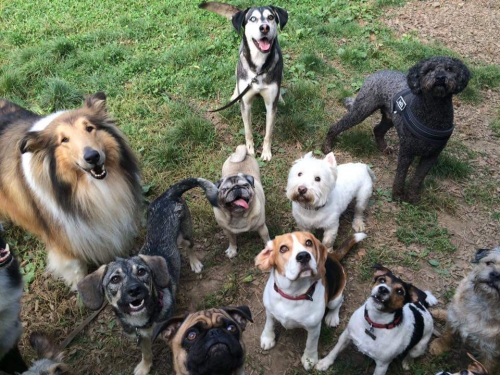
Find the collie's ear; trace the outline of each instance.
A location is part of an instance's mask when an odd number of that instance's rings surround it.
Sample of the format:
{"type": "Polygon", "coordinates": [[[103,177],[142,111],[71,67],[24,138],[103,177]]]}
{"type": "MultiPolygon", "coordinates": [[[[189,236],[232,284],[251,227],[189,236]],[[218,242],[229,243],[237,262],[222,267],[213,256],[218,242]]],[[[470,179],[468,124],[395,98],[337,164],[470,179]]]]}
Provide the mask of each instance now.
{"type": "Polygon", "coordinates": [[[88,275],[82,280],[77,284],[77,289],[79,293],[82,298],[83,303],[90,309],[95,311],[99,309],[102,305],[104,301],[103,279],[107,269],[107,265],[102,265],[99,269],[88,275]]]}
{"type": "Polygon", "coordinates": [[[264,249],[256,256],[255,261],[255,266],[256,266],[262,271],[269,271],[274,265],[273,248],[274,246],[272,241],[271,240],[267,242],[265,249],[264,249]]]}
{"type": "Polygon", "coordinates": [[[27,152],[34,152],[42,147],[41,145],[39,132],[29,132],[20,140],[19,145],[19,149],[22,155],[23,154],[27,152]]]}
{"type": "Polygon", "coordinates": [[[153,273],[153,279],[156,285],[160,288],[166,288],[170,282],[170,278],[167,264],[165,259],[161,256],[149,256],[140,254],[139,257],[146,263],[153,273]]]}
{"type": "Polygon", "coordinates": [[[86,97],[85,102],[85,106],[90,109],[94,109],[96,112],[105,111],[106,111],[106,96],[104,92],[96,92],[96,93],[90,96],[86,97]]]}

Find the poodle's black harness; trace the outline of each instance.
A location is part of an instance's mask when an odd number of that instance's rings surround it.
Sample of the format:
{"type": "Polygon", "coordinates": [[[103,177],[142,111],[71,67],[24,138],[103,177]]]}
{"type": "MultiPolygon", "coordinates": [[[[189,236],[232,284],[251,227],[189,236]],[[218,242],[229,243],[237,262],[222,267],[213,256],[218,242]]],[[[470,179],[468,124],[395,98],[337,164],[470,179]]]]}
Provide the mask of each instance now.
{"type": "Polygon", "coordinates": [[[398,113],[402,116],[404,124],[405,124],[412,134],[421,139],[438,144],[445,145],[450,137],[455,127],[453,126],[449,129],[443,131],[430,128],[419,121],[411,111],[410,106],[412,99],[413,101],[414,95],[409,88],[399,92],[393,97],[393,109],[394,113],[398,113]]]}

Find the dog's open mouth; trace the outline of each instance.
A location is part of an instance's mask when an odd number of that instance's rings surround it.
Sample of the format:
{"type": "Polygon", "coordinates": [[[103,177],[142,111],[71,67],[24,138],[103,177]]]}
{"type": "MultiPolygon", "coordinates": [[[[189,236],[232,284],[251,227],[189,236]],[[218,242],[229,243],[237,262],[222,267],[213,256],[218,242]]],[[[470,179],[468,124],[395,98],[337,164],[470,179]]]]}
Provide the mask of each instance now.
{"type": "Polygon", "coordinates": [[[235,208],[241,208],[245,210],[249,208],[248,199],[244,198],[239,198],[229,203],[229,206],[235,208]]]}
{"type": "Polygon", "coordinates": [[[131,312],[137,312],[142,310],[145,306],[145,300],[143,299],[137,299],[139,300],[135,300],[129,303],[129,307],[131,312]]]}
{"type": "Polygon", "coordinates": [[[13,258],[12,254],[11,254],[9,249],[9,245],[7,244],[5,249],[1,248],[0,249],[0,267],[8,266],[12,260],[13,258]]]}
{"type": "Polygon", "coordinates": [[[313,272],[311,268],[307,267],[302,269],[301,269],[299,273],[299,278],[304,278],[311,277],[313,274],[313,272]]]}
{"type": "Polygon", "coordinates": [[[265,37],[258,40],[253,39],[252,38],[253,42],[260,52],[266,53],[270,51],[271,47],[271,43],[267,37],[265,37]]]}
{"type": "Polygon", "coordinates": [[[379,295],[375,294],[376,295],[372,295],[373,300],[377,303],[383,305],[385,302],[386,301],[382,299],[379,295]]]}
{"type": "Polygon", "coordinates": [[[104,179],[107,175],[107,171],[103,163],[102,165],[98,165],[93,168],[89,170],[89,172],[93,178],[98,179],[104,179]]]}

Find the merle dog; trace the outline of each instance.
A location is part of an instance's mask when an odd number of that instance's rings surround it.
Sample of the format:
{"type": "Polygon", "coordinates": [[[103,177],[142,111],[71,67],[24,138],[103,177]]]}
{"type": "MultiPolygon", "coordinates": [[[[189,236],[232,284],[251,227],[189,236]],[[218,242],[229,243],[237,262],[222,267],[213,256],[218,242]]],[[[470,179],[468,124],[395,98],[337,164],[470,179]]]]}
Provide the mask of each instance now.
{"type": "Polygon", "coordinates": [[[184,192],[195,187],[204,188],[207,198],[213,205],[217,205],[217,189],[212,182],[199,178],[190,178],[182,181],[170,187],[166,192],[151,203],[148,209],[148,223],[146,240],[138,255],[127,259],[118,259],[110,264],[102,266],[79,283],[78,288],[85,305],[91,309],[96,310],[100,308],[105,299],[111,304],[126,333],[137,339],[142,351],[142,360],[134,370],[134,375],[146,375],[152,366],[152,336],[154,323],[164,321],[172,317],[175,305],[175,297],[180,274],[181,261],[178,246],[186,244],[192,246],[192,229],[191,218],[187,204],[181,197],[184,192]]]}
{"type": "Polygon", "coordinates": [[[380,151],[387,153],[391,152],[384,139],[385,134],[393,125],[397,129],[400,144],[397,169],[392,191],[394,200],[404,200],[414,204],[420,200],[420,188],[426,175],[437,160],[439,155],[444,148],[453,130],[453,109],[452,96],[465,89],[470,78],[470,71],[459,59],[448,57],[432,57],[419,62],[410,69],[408,75],[395,71],[381,71],[373,74],[366,79],[356,98],[347,98],[344,103],[348,111],[341,120],[330,128],[323,145],[323,152],[326,154],[331,151],[334,139],[342,132],[360,123],[377,110],[381,109],[382,119],[374,129],[375,140],[380,151]],[[421,157],[419,163],[405,193],[405,180],[411,163],[417,155],[421,157]]]}

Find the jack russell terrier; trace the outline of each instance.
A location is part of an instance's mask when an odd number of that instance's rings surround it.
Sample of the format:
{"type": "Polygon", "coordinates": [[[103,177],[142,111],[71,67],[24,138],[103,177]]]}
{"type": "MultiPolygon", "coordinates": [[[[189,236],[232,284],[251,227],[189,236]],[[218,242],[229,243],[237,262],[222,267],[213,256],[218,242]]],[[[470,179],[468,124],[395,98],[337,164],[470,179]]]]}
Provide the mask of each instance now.
{"type": "Polygon", "coordinates": [[[261,271],[271,271],[270,276],[264,291],[263,299],[267,317],[265,327],[261,335],[261,346],[265,351],[273,348],[276,344],[274,328],[274,320],[279,321],[286,329],[303,328],[308,331],[307,342],[301,361],[306,370],[311,369],[318,361],[318,343],[321,327],[321,323],[327,306],[329,310],[325,318],[325,323],[333,328],[339,324],[339,311],[343,301],[343,290],[346,284],[346,275],[340,261],[355,244],[367,237],[364,233],[357,233],[348,238],[333,254],[329,255],[326,248],[313,234],[306,232],[295,232],[282,235],[267,243],[266,248],[255,258],[255,264],[261,271]]]}

